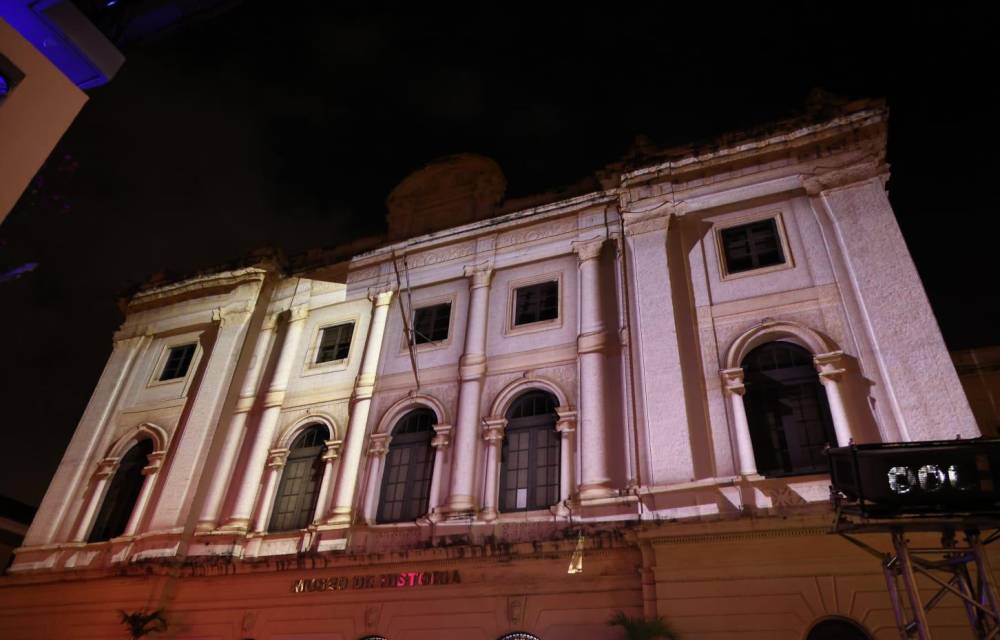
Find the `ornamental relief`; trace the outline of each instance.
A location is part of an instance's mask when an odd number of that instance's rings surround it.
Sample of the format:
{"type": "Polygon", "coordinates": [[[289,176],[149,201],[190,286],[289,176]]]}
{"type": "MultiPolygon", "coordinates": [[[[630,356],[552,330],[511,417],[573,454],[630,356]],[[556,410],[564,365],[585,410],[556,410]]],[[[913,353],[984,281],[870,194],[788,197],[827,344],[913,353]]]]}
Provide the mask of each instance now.
{"type": "Polygon", "coordinates": [[[467,242],[438,249],[405,256],[405,263],[407,268],[412,269],[451,261],[466,257],[475,254],[476,249],[476,245],[474,241],[467,242]]]}
{"type": "Polygon", "coordinates": [[[542,224],[527,227],[506,232],[499,235],[496,242],[497,249],[535,241],[576,231],[577,227],[577,220],[574,216],[542,224]]]}
{"type": "Polygon", "coordinates": [[[350,284],[375,278],[379,275],[380,269],[378,265],[349,271],[347,278],[347,283],[350,284]]]}

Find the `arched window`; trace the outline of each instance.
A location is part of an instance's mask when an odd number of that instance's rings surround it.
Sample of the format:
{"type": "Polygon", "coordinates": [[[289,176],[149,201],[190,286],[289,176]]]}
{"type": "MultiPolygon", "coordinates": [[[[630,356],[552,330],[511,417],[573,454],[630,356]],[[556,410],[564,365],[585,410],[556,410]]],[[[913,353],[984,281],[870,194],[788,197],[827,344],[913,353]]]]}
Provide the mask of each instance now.
{"type": "Polygon", "coordinates": [[[383,473],[380,500],[376,521],[380,523],[411,521],[427,512],[430,485],[433,466],[433,451],[431,443],[434,434],[433,426],[436,422],[436,415],[429,409],[417,409],[406,414],[394,427],[383,473]]]}
{"type": "Polygon", "coordinates": [[[547,508],[559,501],[560,453],[560,439],[555,427],[558,417],[555,410],[557,401],[551,394],[543,391],[530,391],[519,397],[513,402],[506,415],[507,421],[501,454],[500,511],[504,512],[533,510],[547,508]]]}
{"type": "Polygon", "coordinates": [[[825,446],[837,443],[826,395],[821,385],[810,353],[798,345],[779,341],[761,345],[750,352],[742,362],[746,391],[744,400],[757,469],[762,475],[773,476],[823,472],[827,470],[827,462],[823,451],[825,446]]]}
{"type": "Polygon", "coordinates": [[[871,640],[871,636],[858,624],[853,621],[846,618],[827,618],[815,624],[808,634],[805,640],[871,640]]]}
{"type": "Polygon", "coordinates": [[[323,465],[321,459],[324,447],[324,441],[330,437],[326,425],[316,424],[308,427],[296,437],[291,446],[280,482],[270,520],[269,531],[291,531],[305,528],[310,524],[316,507],[319,485],[322,479],[323,465]]]}
{"type": "Polygon", "coordinates": [[[143,485],[145,477],[141,471],[148,463],[148,456],[154,451],[154,442],[150,439],[143,439],[131,448],[121,459],[105,496],[87,542],[104,541],[123,535],[143,485]]]}
{"type": "Polygon", "coordinates": [[[528,633],[522,632],[511,632],[513,633],[508,633],[500,637],[498,640],[540,640],[538,637],[528,633]]]}

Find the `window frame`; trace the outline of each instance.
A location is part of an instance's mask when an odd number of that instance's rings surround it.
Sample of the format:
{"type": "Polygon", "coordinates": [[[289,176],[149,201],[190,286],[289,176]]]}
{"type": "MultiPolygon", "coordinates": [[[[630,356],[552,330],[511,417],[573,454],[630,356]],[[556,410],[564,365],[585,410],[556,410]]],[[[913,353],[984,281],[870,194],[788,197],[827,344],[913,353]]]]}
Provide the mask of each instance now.
{"type": "Polygon", "coordinates": [[[185,333],[163,338],[157,357],[152,367],[147,387],[156,387],[181,383],[185,394],[193,377],[192,373],[197,370],[204,353],[201,341],[202,331],[185,333]],[[184,346],[189,344],[195,344],[195,350],[184,376],[165,380],[159,380],[169,357],[171,349],[184,346]]]}
{"type": "Polygon", "coordinates": [[[725,281],[746,277],[762,275],[793,268],[795,264],[789,244],[782,211],[769,210],[765,212],[755,213],[734,218],[729,218],[713,224],[713,232],[718,261],[720,278],[725,281]],[[769,266],[753,268],[736,272],[730,272],[727,260],[723,232],[727,230],[761,222],[769,219],[774,221],[779,246],[784,258],[783,262],[769,266]]]}
{"type": "Polygon", "coordinates": [[[311,352],[311,360],[313,366],[320,367],[330,367],[345,363],[350,359],[356,335],[357,322],[353,319],[343,321],[339,321],[319,327],[316,333],[315,344],[311,352]],[[325,331],[349,325],[351,329],[350,337],[347,342],[347,354],[342,358],[336,358],[329,360],[318,361],[322,348],[322,344],[325,331]]]}
{"type": "MultiPolygon", "coordinates": [[[[317,375],[346,369],[350,364],[356,353],[356,346],[359,334],[359,329],[363,330],[360,314],[337,316],[329,320],[325,320],[316,326],[312,331],[311,341],[303,356],[303,360],[300,372],[301,376],[317,375]],[[353,324],[352,335],[347,357],[342,359],[320,362],[316,362],[321,346],[323,333],[326,329],[345,324],[353,324]]],[[[316,309],[312,313],[317,313],[316,309]]]]}
{"type": "Polygon", "coordinates": [[[561,488],[562,449],[563,444],[561,436],[556,430],[559,418],[557,413],[558,399],[545,389],[532,389],[519,394],[512,402],[505,416],[506,424],[500,450],[500,459],[498,463],[498,481],[497,510],[500,515],[511,514],[520,514],[545,511],[558,504],[561,488]],[[506,481],[510,451],[510,436],[514,433],[528,432],[527,467],[527,490],[534,488],[537,495],[538,448],[534,439],[536,433],[549,433],[548,437],[554,442],[554,463],[545,466],[555,468],[555,499],[547,505],[527,502],[524,508],[505,508],[504,503],[504,494],[507,487],[506,481]],[[552,404],[552,414],[543,414],[511,419],[509,415],[518,402],[523,401],[528,395],[548,396],[552,404]],[[521,422],[512,426],[512,422],[521,422]]]}
{"type": "MultiPolygon", "coordinates": [[[[432,441],[435,434],[433,427],[439,423],[436,412],[429,407],[421,405],[413,407],[403,413],[393,424],[390,441],[382,465],[377,504],[375,506],[375,525],[395,525],[411,523],[428,513],[430,506],[430,489],[436,457],[432,441]],[[427,495],[423,498],[424,510],[411,518],[405,517],[393,520],[385,519],[383,513],[385,506],[386,491],[390,482],[390,457],[394,452],[404,449],[424,449],[428,455],[427,476],[427,495]],[[414,413],[425,411],[431,416],[431,430],[402,434],[396,434],[397,429],[414,413]]],[[[407,461],[407,475],[403,482],[405,486],[402,498],[404,516],[407,504],[416,499],[407,493],[415,484],[415,463],[407,461]]]]}
{"type": "Polygon", "coordinates": [[[508,286],[506,309],[506,319],[504,325],[504,336],[513,336],[561,328],[564,322],[566,307],[565,301],[566,295],[564,271],[554,271],[508,281],[508,286]],[[557,316],[552,319],[544,320],[523,324],[516,324],[517,290],[541,284],[555,281],[557,288],[557,316]]]}
{"type": "MultiPolygon", "coordinates": [[[[413,344],[413,348],[419,352],[427,351],[445,348],[451,345],[456,331],[456,307],[457,295],[453,292],[446,294],[413,301],[408,320],[409,328],[413,328],[416,314],[418,310],[445,304],[449,304],[451,308],[449,314],[448,336],[443,340],[413,344]]],[[[401,333],[399,355],[404,355],[409,352],[410,345],[405,327],[401,327],[401,333]]],[[[398,298],[400,305],[404,299],[402,295],[398,298]]]]}
{"type": "MultiPolygon", "coordinates": [[[[327,447],[326,442],[332,438],[330,428],[322,422],[309,422],[296,434],[291,443],[275,489],[273,501],[267,521],[267,534],[284,534],[301,531],[309,527],[315,515],[322,484],[324,468],[323,457],[327,447]],[[306,524],[302,527],[290,529],[275,529],[275,520],[278,516],[276,508],[282,497],[282,491],[290,480],[287,476],[290,462],[297,463],[312,460],[313,471],[318,476],[308,481],[314,484],[308,511],[306,524]],[[318,433],[325,430],[326,436],[320,438],[320,444],[309,447],[294,448],[294,444],[314,430],[318,433]]],[[[296,494],[297,501],[301,502],[303,494],[296,494]]],[[[298,514],[306,513],[300,504],[298,514]]]]}

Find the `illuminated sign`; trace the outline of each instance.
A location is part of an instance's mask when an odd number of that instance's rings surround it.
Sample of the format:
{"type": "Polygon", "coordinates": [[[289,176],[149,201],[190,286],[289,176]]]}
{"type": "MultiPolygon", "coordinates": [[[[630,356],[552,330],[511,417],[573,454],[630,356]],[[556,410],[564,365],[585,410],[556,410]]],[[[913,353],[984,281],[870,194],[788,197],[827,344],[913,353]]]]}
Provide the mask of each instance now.
{"type": "Polygon", "coordinates": [[[859,510],[868,517],[889,517],[908,514],[919,515],[970,513],[1000,513],[1000,440],[963,440],[855,445],[829,449],[831,481],[842,505],[859,510]]]}
{"type": "Polygon", "coordinates": [[[448,571],[411,572],[304,579],[293,580],[291,589],[292,593],[354,590],[387,588],[405,588],[437,585],[460,584],[461,578],[458,570],[448,571]]]}

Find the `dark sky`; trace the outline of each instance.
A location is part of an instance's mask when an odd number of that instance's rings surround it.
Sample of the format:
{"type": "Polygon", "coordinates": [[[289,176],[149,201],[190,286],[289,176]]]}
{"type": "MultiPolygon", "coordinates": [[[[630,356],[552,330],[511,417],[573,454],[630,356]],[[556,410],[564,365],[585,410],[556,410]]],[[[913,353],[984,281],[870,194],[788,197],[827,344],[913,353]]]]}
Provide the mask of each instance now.
{"type": "Polygon", "coordinates": [[[963,7],[898,9],[828,2],[817,8],[755,3],[738,11],[706,2],[704,11],[679,11],[672,3],[637,11],[623,3],[598,10],[499,7],[436,12],[424,3],[389,12],[307,7],[313,3],[248,2],[230,11],[125,47],[127,62],[112,83],[91,92],[91,98],[50,159],[41,198],[25,199],[0,229],[0,268],[37,261],[37,270],[0,285],[0,396],[6,445],[0,453],[0,494],[38,504],[108,357],[112,333],[122,320],[116,301],[121,293],[157,272],[181,273],[233,260],[264,244],[292,254],[381,231],[385,195],[403,176],[430,159],[455,152],[473,151],[496,158],[508,176],[508,195],[525,195],[576,181],[623,154],[639,133],[662,145],[687,142],[785,115],[800,107],[814,86],[849,97],[887,97],[890,107],[890,197],[950,348],[999,344],[1000,297],[994,284],[998,249],[994,226],[997,140],[996,20],[963,7]]]}

